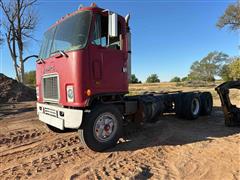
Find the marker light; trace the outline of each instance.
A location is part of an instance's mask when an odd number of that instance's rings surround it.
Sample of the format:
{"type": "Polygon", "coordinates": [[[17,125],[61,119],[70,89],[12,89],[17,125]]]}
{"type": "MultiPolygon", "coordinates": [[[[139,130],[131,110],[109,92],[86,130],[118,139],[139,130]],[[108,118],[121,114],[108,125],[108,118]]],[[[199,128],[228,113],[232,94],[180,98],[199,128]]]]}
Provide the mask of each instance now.
{"type": "Polygon", "coordinates": [[[97,7],[96,3],[91,3],[91,7],[97,7]]]}
{"type": "Polygon", "coordinates": [[[88,88],[86,92],[87,96],[91,96],[91,90],[89,89],[88,88]]]}
{"type": "Polygon", "coordinates": [[[39,88],[40,87],[36,86],[36,94],[37,100],[39,97],[39,88]]]}

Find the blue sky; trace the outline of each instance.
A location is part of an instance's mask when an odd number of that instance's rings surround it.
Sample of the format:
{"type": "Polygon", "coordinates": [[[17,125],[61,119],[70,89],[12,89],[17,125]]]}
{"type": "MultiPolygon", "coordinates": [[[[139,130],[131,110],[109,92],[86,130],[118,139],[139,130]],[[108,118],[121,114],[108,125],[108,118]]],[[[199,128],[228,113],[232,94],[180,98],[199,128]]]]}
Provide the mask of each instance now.
{"type": "MultiPolygon", "coordinates": [[[[132,71],[140,80],[145,81],[146,77],[153,73],[157,73],[161,81],[167,81],[176,76],[182,77],[188,75],[191,64],[195,61],[199,60],[212,51],[222,51],[232,56],[240,55],[239,47],[239,34],[236,32],[230,32],[227,28],[220,30],[216,28],[216,23],[218,19],[224,12],[227,6],[236,1],[220,1],[216,0],[190,1],[169,1],[151,0],[117,1],[109,0],[111,1],[95,1],[99,7],[110,9],[124,16],[129,12],[131,15],[130,23],[132,34],[132,71]]],[[[38,5],[34,8],[38,11],[39,23],[33,37],[39,40],[38,42],[30,41],[26,42],[26,50],[25,55],[38,54],[43,34],[45,30],[60,18],[68,13],[76,10],[81,3],[85,6],[89,6],[92,1],[77,1],[71,0],[53,1],[39,0],[38,5]]],[[[15,77],[14,71],[7,47],[3,45],[0,51],[0,71],[9,76],[15,77]]],[[[27,71],[35,69],[35,60],[33,59],[28,61],[25,65],[27,71]]]]}

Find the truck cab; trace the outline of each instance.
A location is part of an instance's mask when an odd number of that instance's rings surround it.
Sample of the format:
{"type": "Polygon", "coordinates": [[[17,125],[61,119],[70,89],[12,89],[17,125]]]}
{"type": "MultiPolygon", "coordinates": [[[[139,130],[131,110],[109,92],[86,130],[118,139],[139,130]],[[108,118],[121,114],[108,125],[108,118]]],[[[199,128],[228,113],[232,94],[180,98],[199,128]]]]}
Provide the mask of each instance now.
{"type": "Polygon", "coordinates": [[[36,82],[38,98],[38,102],[63,106],[82,108],[88,107],[91,96],[97,96],[103,94],[124,94],[128,93],[128,50],[127,27],[125,19],[118,15],[94,6],[92,7],[80,8],[79,10],[62,18],[53,25],[44,35],[43,41],[37,65],[37,82],[36,82]],[[113,14],[115,17],[116,29],[113,35],[108,32],[113,28],[109,25],[113,14]]]}

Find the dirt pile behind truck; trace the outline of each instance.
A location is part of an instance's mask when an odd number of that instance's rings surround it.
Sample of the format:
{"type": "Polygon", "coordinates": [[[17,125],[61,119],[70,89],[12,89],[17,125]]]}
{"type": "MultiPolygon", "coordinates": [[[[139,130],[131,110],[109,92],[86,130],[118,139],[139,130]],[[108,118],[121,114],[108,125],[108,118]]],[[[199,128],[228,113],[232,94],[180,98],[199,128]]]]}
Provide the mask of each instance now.
{"type": "Polygon", "coordinates": [[[5,74],[0,73],[0,103],[12,102],[31,101],[36,100],[36,94],[35,89],[28,87],[21,83],[20,83],[17,81],[4,75],[5,74]]]}

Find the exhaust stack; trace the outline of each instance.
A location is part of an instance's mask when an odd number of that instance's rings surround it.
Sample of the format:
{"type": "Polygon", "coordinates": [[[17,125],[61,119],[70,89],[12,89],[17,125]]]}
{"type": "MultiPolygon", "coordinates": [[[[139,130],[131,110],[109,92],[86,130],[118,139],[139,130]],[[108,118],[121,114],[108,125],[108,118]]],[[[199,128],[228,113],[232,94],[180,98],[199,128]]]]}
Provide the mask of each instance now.
{"type": "Polygon", "coordinates": [[[127,68],[128,76],[128,80],[130,83],[131,79],[131,34],[129,25],[130,15],[129,13],[128,15],[126,15],[125,19],[127,26],[127,33],[128,45],[127,43],[128,53],[127,68]]]}

